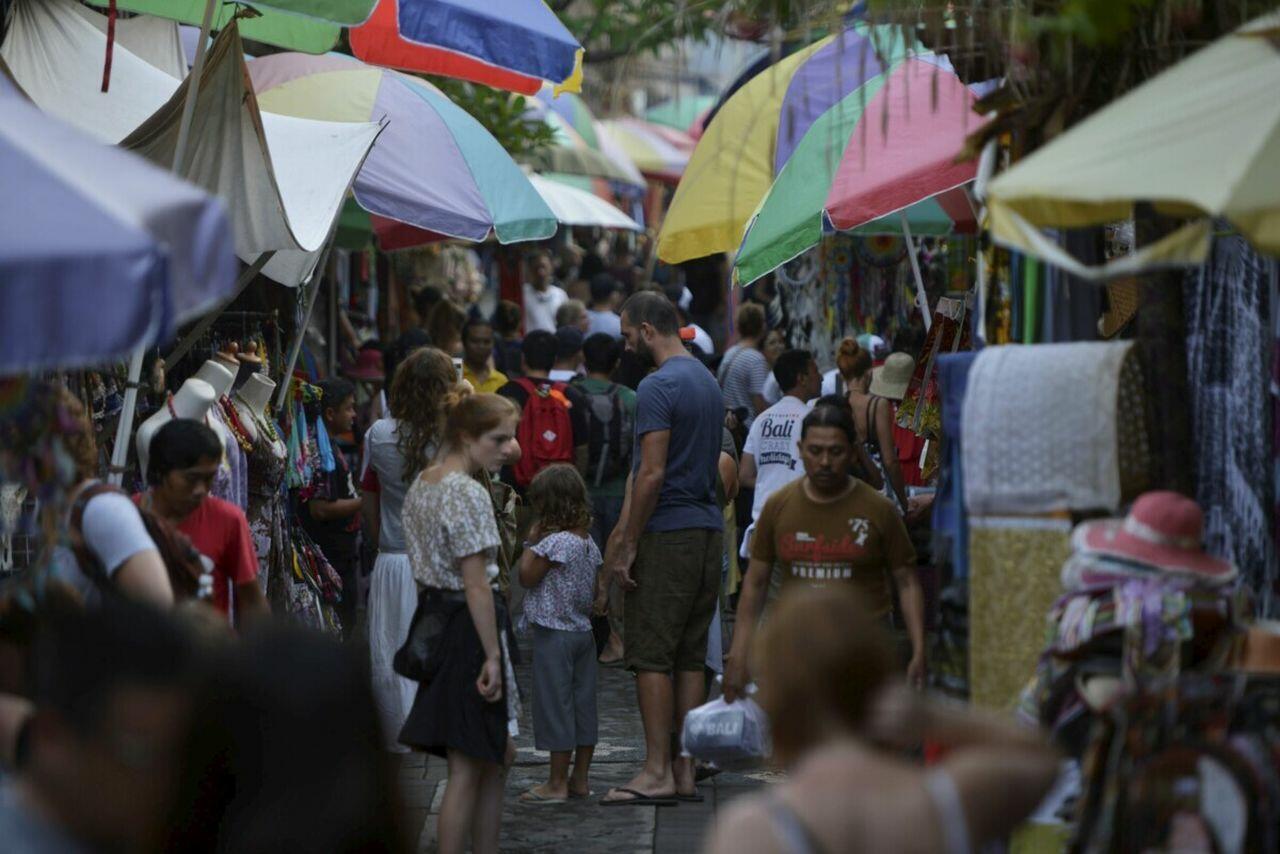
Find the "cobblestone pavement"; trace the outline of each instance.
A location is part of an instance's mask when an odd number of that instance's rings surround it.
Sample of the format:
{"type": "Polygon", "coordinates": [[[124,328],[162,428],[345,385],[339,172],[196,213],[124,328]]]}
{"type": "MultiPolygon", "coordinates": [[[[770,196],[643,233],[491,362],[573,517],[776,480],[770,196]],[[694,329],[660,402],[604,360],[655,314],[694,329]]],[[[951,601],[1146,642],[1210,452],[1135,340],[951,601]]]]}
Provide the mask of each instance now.
{"type": "MultiPolygon", "coordinates": [[[[621,670],[600,668],[599,707],[600,738],[591,770],[592,797],[585,802],[571,802],[565,805],[527,805],[516,802],[520,793],[547,779],[549,756],[533,749],[529,668],[527,664],[516,669],[525,697],[517,759],[508,781],[501,842],[503,852],[612,852],[616,854],[696,852],[717,810],[734,798],[761,786],[766,775],[722,774],[699,785],[706,800],[700,804],[683,803],[674,807],[599,807],[596,802],[610,787],[624,783],[634,774],[642,757],[642,730],[635,702],[633,677],[621,670]]],[[[444,787],[445,762],[440,759],[417,754],[406,756],[399,775],[413,826],[420,829],[418,851],[435,852],[435,824],[444,787]]]]}

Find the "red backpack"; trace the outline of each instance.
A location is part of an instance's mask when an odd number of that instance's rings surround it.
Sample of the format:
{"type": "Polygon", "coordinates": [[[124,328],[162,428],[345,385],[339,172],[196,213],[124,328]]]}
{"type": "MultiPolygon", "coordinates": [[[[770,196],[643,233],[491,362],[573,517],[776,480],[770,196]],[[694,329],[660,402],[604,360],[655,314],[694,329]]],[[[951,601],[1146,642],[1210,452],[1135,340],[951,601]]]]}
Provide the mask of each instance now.
{"type": "Polygon", "coordinates": [[[554,463],[574,463],[574,438],[569,403],[565,394],[566,384],[558,382],[536,384],[528,378],[517,378],[516,382],[524,389],[527,395],[517,433],[522,455],[513,470],[516,483],[521,489],[526,488],[538,472],[554,463]]]}

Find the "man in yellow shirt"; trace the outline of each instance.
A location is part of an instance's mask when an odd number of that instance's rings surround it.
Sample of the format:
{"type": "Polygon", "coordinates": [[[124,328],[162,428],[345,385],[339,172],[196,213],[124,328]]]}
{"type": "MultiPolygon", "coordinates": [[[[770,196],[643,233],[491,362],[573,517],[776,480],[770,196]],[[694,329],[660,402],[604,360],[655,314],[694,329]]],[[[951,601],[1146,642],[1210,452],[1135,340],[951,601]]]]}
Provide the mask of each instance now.
{"type": "Polygon", "coordinates": [[[477,393],[494,393],[508,382],[507,376],[492,367],[492,360],[494,341],[493,330],[488,320],[474,319],[465,324],[461,333],[464,352],[463,378],[469,382],[477,393]]]}

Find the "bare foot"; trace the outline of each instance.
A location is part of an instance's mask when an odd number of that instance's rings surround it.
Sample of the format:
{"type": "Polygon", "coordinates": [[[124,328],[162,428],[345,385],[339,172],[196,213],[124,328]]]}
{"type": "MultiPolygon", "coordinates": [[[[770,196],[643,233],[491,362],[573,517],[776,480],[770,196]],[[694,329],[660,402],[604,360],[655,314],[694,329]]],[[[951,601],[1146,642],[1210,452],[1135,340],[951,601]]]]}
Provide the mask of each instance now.
{"type": "Polygon", "coordinates": [[[691,758],[677,756],[672,763],[673,778],[677,794],[686,796],[696,794],[696,772],[694,762],[691,758]]]}
{"type": "Polygon", "coordinates": [[[519,800],[526,803],[552,803],[563,802],[568,799],[569,791],[567,785],[563,788],[553,788],[549,782],[538,786],[532,787],[520,796],[519,800]]]}

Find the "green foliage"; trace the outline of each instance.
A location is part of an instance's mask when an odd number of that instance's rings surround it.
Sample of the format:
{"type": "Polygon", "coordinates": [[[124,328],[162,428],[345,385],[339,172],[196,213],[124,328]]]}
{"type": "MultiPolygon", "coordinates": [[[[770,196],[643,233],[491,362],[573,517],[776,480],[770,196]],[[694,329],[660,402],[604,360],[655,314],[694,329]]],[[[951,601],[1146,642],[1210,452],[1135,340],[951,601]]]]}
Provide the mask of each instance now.
{"type": "Polygon", "coordinates": [[[586,50],[584,62],[604,62],[654,51],[685,36],[698,37],[706,34],[717,22],[715,13],[722,4],[716,0],[573,0],[552,0],[551,7],[586,50]]]}
{"type": "Polygon", "coordinates": [[[553,130],[544,121],[525,118],[526,101],[524,97],[483,86],[448,78],[432,77],[431,82],[444,92],[451,100],[481,123],[514,158],[521,159],[537,154],[554,143],[553,130]]]}
{"type": "Polygon", "coordinates": [[[1033,30],[1049,34],[1076,38],[1086,46],[1113,45],[1129,33],[1133,25],[1135,10],[1150,8],[1153,0],[1063,0],[1057,14],[1038,16],[1031,21],[1033,30]]]}

